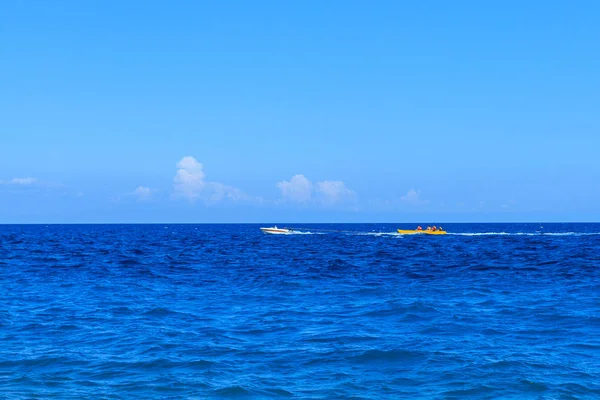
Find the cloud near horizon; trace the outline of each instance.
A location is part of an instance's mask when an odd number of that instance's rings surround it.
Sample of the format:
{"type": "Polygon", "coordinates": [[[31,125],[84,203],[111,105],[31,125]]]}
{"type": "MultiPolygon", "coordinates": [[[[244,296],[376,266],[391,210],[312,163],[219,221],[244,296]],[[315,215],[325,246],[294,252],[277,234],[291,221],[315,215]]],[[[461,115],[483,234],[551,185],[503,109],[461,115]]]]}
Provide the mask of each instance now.
{"type": "Polygon", "coordinates": [[[6,181],[0,180],[0,184],[11,185],[29,185],[33,184],[37,182],[37,178],[27,177],[25,178],[14,178],[8,181],[6,181]]]}
{"type": "Polygon", "coordinates": [[[138,197],[138,201],[145,201],[150,200],[154,191],[154,190],[147,187],[142,186],[138,186],[132,193],[132,195],[134,195],[138,197]]]}
{"type": "Polygon", "coordinates": [[[413,205],[419,205],[430,204],[429,200],[425,200],[421,199],[421,192],[420,190],[416,190],[412,187],[407,193],[407,194],[403,196],[402,195],[400,199],[403,203],[413,205]]]}
{"type": "Polygon", "coordinates": [[[235,201],[243,199],[245,196],[239,189],[216,182],[212,182],[205,180],[205,174],[203,170],[203,165],[191,156],[185,156],[176,165],[178,169],[174,179],[174,196],[186,199],[193,203],[197,200],[202,200],[207,204],[219,202],[225,200],[230,200],[235,201]]]}
{"type": "Polygon", "coordinates": [[[317,203],[328,205],[339,204],[354,198],[355,194],[352,190],[348,189],[343,181],[319,181],[314,184],[302,174],[296,174],[288,181],[281,181],[276,184],[280,191],[282,199],[294,203],[302,204],[317,203]]]}
{"type": "Polygon", "coordinates": [[[288,181],[279,181],[276,186],[280,189],[282,198],[298,203],[307,203],[312,199],[313,184],[303,174],[296,174],[288,181]]]}
{"type": "Polygon", "coordinates": [[[352,190],[348,189],[343,181],[321,181],[316,183],[317,191],[318,196],[320,196],[322,202],[326,204],[336,204],[345,201],[349,199],[354,198],[355,194],[352,190]]]}

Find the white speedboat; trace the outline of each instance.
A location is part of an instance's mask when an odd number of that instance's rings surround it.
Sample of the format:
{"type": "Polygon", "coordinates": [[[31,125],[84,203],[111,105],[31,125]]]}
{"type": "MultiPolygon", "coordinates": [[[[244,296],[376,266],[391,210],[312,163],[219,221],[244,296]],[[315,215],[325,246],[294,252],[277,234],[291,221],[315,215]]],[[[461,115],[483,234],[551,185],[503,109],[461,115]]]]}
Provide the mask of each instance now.
{"type": "Polygon", "coordinates": [[[283,228],[279,228],[276,226],[272,227],[264,228],[260,228],[261,231],[265,233],[272,234],[289,234],[293,232],[291,229],[283,228]]]}

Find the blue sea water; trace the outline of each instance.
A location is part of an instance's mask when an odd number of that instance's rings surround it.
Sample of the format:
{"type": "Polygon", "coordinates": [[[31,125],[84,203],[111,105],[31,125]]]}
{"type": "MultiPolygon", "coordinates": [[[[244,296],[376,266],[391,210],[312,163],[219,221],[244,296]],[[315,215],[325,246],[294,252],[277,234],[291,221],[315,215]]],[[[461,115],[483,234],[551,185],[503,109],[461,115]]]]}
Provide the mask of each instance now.
{"type": "Polygon", "coordinates": [[[403,236],[394,234],[395,228],[414,228],[403,224],[355,224],[347,225],[309,225],[312,233],[276,236],[260,233],[258,225],[0,225],[0,398],[176,399],[180,398],[433,399],[589,399],[600,398],[600,224],[446,224],[447,236],[403,236]],[[317,229],[338,230],[346,232],[324,232],[317,229]]]}

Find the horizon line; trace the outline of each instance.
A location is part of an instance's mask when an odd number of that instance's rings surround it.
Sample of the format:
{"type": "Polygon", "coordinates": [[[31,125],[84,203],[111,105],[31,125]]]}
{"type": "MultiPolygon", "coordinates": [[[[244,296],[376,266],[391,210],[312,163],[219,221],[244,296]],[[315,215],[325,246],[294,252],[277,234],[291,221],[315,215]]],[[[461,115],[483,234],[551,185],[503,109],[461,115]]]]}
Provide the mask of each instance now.
{"type": "MultiPolygon", "coordinates": [[[[287,224],[291,225],[306,224],[344,224],[348,225],[369,224],[419,224],[419,222],[326,222],[274,222],[269,222],[52,222],[48,223],[40,222],[18,222],[6,223],[0,222],[0,226],[23,225],[252,225],[287,224]]],[[[479,221],[464,221],[460,222],[442,221],[435,224],[600,224],[600,221],[516,221],[487,221],[483,222],[479,221]]]]}

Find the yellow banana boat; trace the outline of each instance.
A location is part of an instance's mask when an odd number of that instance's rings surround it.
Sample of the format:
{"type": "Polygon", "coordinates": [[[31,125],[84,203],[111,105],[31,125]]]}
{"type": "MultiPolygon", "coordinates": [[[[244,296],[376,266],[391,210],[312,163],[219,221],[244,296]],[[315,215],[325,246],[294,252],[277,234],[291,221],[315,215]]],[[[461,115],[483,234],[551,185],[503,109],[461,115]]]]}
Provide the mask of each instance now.
{"type": "Polygon", "coordinates": [[[400,234],[418,234],[439,235],[444,235],[448,232],[445,231],[439,230],[434,231],[430,230],[405,230],[399,229],[396,231],[400,234]]]}

